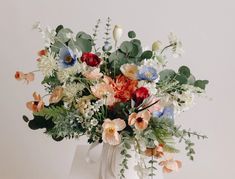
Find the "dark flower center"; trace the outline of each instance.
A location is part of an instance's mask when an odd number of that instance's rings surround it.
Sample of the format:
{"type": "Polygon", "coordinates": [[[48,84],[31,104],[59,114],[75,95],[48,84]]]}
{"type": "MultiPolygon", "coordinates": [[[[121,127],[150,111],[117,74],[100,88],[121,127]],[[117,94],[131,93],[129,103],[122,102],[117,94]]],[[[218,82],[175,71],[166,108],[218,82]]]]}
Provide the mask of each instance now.
{"type": "Polygon", "coordinates": [[[65,59],[65,63],[71,63],[73,59],[72,58],[71,56],[66,56],[65,59]]]}
{"type": "Polygon", "coordinates": [[[34,101],[33,104],[37,106],[39,103],[39,101],[34,101]]]}
{"type": "Polygon", "coordinates": [[[143,118],[139,117],[135,120],[139,123],[141,123],[143,120],[143,118]]]}

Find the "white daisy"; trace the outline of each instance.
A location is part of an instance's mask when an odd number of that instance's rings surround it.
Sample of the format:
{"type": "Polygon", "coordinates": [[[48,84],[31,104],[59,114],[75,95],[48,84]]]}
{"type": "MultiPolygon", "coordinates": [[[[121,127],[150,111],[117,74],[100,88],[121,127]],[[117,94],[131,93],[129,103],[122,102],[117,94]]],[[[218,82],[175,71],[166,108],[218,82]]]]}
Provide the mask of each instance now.
{"type": "Polygon", "coordinates": [[[171,32],[168,37],[169,39],[170,44],[172,44],[172,47],[173,57],[177,58],[181,56],[184,52],[183,48],[182,47],[182,43],[177,37],[174,33],[171,32]]]}

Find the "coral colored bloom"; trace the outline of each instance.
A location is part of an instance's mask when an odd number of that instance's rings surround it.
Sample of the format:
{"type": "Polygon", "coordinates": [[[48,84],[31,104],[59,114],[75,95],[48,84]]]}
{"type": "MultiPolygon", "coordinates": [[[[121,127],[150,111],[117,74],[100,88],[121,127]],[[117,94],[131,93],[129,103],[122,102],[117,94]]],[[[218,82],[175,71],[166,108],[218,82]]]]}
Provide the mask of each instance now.
{"type": "Polygon", "coordinates": [[[115,97],[120,100],[120,101],[125,102],[131,99],[132,96],[137,87],[138,81],[134,80],[132,80],[122,75],[120,75],[116,77],[114,89],[115,93],[115,97]]]}
{"type": "Polygon", "coordinates": [[[147,148],[145,151],[145,155],[151,157],[151,156],[155,156],[157,158],[162,158],[164,156],[163,149],[163,145],[161,144],[159,145],[154,148],[147,148]]]}
{"type": "Polygon", "coordinates": [[[44,102],[42,100],[41,96],[35,92],[33,93],[34,101],[27,102],[26,105],[28,109],[34,112],[38,112],[42,110],[44,107],[44,102]]]}
{"type": "Polygon", "coordinates": [[[50,103],[57,103],[62,99],[63,95],[63,91],[64,91],[62,87],[61,86],[57,86],[57,88],[56,86],[52,93],[49,100],[50,103]]]}
{"type": "Polygon", "coordinates": [[[24,73],[20,71],[16,71],[15,75],[15,79],[19,81],[23,80],[24,78],[25,80],[25,74],[24,73]]]}
{"type": "Polygon", "coordinates": [[[137,75],[138,67],[134,64],[125,64],[121,66],[120,69],[123,75],[127,77],[132,80],[136,80],[137,79],[137,75]]]}
{"type": "Polygon", "coordinates": [[[48,51],[46,50],[40,50],[38,53],[38,54],[40,57],[45,56],[47,55],[48,51]]]}
{"type": "Polygon", "coordinates": [[[81,61],[86,63],[88,66],[95,67],[99,65],[101,61],[101,59],[95,54],[88,52],[84,53],[83,53],[81,57],[81,61]]]}
{"type": "Polygon", "coordinates": [[[151,115],[149,111],[147,110],[145,110],[145,111],[137,113],[133,113],[129,116],[128,123],[131,127],[132,126],[134,125],[137,130],[143,130],[147,128],[148,126],[149,121],[151,117],[151,115]]]}
{"type": "Polygon", "coordinates": [[[136,107],[140,105],[144,100],[145,99],[149,97],[149,93],[148,89],[144,87],[141,87],[139,88],[134,92],[133,97],[134,102],[135,100],[135,105],[136,107]]]}
{"type": "Polygon", "coordinates": [[[111,145],[116,145],[120,144],[121,140],[120,134],[117,132],[123,130],[126,126],[126,125],[125,121],[119,118],[113,120],[107,119],[105,119],[103,125],[102,124],[103,129],[102,138],[104,143],[107,143],[111,145]]]}
{"type": "Polygon", "coordinates": [[[100,71],[100,68],[91,68],[93,69],[88,69],[88,70],[82,73],[87,79],[92,80],[96,80],[100,79],[103,75],[100,71]]]}
{"type": "Polygon", "coordinates": [[[15,79],[19,81],[24,80],[28,83],[33,81],[34,79],[34,73],[33,72],[27,73],[26,74],[22,72],[18,71],[15,73],[15,79]]]}
{"type": "Polygon", "coordinates": [[[32,72],[25,74],[25,79],[27,83],[34,81],[34,73],[32,72]]]}
{"type": "Polygon", "coordinates": [[[181,169],[182,165],[181,161],[175,160],[171,157],[170,157],[164,161],[162,161],[158,164],[161,166],[163,166],[163,172],[165,173],[169,173],[174,171],[178,171],[180,167],[181,169]]]}

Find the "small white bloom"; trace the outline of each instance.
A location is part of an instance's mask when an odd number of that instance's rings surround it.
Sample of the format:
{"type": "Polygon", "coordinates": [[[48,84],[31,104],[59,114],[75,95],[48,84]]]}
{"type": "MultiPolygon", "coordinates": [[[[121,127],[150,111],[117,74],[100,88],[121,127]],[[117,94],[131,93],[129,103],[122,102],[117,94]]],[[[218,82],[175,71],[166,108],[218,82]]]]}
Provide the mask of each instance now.
{"type": "Polygon", "coordinates": [[[116,45],[117,43],[117,42],[121,37],[123,33],[123,28],[122,30],[121,26],[117,25],[115,25],[113,32],[113,37],[116,45]]]}
{"type": "Polygon", "coordinates": [[[57,61],[55,57],[55,54],[53,53],[48,53],[48,55],[46,56],[42,56],[39,61],[38,63],[38,67],[41,72],[42,72],[44,76],[51,76],[53,72],[54,71],[58,69],[57,61]]]}
{"type": "Polygon", "coordinates": [[[71,83],[73,84],[68,84],[64,85],[64,96],[65,94],[64,101],[67,102],[69,104],[71,104],[76,98],[83,90],[85,88],[83,84],[77,83],[71,83]]]}
{"type": "Polygon", "coordinates": [[[42,32],[42,30],[41,25],[39,21],[36,21],[32,26],[33,31],[34,30],[39,30],[37,31],[42,32]]]}
{"type": "Polygon", "coordinates": [[[51,47],[49,46],[55,42],[55,38],[56,32],[55,30],[50,28],[51,27],[46,27],[45,30],[44,30],[41,32],[44,39],[44,42],[46,47],[51,47]]]}
{"type": "Polygon", "coordinates": [[[91,125],[94,126],[96,126],[98,124],[98,120],[94,118],[91,120],[91,125]]]}
{"type": "Polygon", "coordinates": [[[172,44],[172,48],[173,56],[174,57],[176,58],[181,56],[184,52],[183,48],[182,47],[182,43],[177,37],[174,33],[171,32],[168,37],[169,39],[170,44],[172,44]]]}
{"type": "Polygon", "coordinates": [[[157,51],[160,49],[162,43],[159,41],[155,41],[154,43],[153,41],[152,47],[152,51],[156,52],[157,51]]]}

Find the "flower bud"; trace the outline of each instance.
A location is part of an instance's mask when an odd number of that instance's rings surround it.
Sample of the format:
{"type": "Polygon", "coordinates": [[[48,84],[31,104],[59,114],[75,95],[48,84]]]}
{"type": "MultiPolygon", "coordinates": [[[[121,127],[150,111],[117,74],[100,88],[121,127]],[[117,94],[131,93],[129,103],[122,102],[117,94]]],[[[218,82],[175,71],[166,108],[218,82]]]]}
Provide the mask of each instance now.
{"type": "Polygon", "coordinates": [[[113,32],[113,37],[116,44],[117,42],[121,37],[123,33],[123,30],[120,26],[116,25],[115,26],[113,32]]]}
{"type": "Polygon", "coordinates": [[[155,41],[152,45],[152,51],[156,51],[155,52],[159,50],[161,45],[161,42],[159,41],[155,41]]]}

